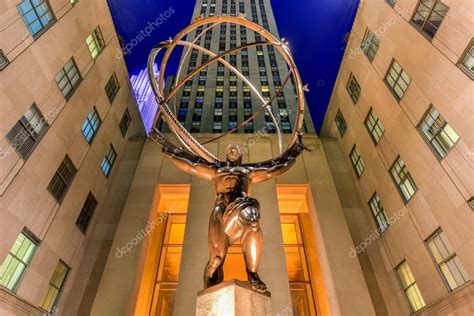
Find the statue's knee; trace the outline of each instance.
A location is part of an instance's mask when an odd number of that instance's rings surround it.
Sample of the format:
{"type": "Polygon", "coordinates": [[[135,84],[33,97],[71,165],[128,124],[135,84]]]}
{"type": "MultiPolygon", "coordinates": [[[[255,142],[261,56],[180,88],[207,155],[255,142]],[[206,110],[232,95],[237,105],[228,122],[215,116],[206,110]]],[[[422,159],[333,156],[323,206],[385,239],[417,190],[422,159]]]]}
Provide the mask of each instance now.
{"type": "Polygon", "coordinates": [[[209,266],[213,268],[214,269],[218,268],[222,262],[222,260],[220,256],[214,256],[209,262],[209,266]]]}

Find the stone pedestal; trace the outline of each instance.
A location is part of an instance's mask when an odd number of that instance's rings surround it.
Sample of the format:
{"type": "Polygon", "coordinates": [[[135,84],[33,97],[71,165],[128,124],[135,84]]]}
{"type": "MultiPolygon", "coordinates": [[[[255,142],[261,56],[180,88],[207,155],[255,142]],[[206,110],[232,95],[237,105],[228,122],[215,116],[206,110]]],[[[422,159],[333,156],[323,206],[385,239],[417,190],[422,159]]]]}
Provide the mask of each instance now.
{"type": "Polygon", "coordinates": [[[196,309],[196,316],[272,316],[271,297],[270,292],[261,293],[253,290],[250,283],[236,280],[230,280],[199,292],[198,295],[196,309]]]}

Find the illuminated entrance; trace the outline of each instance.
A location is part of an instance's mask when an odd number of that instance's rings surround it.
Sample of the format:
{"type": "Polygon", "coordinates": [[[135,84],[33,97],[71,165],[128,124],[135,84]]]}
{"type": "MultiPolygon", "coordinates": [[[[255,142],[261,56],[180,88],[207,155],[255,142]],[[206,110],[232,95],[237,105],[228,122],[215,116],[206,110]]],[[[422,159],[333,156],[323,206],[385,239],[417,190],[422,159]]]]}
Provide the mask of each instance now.
{"type": "MultiPolygon", "coordinates": [[[[145,312],[146,314],[160,316],[172,315],[174,300],[176,294],[184,235],[190,186],[172,186],[160,185],[157,190],[158,203],[157,214],[152,216],[158,219],[162,219],[162,223],[155,230],[148,246],[145,269],[141,282],[139,296],[137,300],[136,313],[145,312]]],[[[312,285],[320,279],[319,264],[315,248],[308,212],[308,190],[306,186],[293,186],[278,186],[277,190],[287,269],[293,307],[293,315],[315,315],[319,300],[325,297],[324,289],[317,289],[312,285]],[[307,249],[312,249],[310,254],[307,249]]],[[[240,245],[236,244],[229,248],[224,267],[225,279],[246,279],[245,265],[240,245]]]]}

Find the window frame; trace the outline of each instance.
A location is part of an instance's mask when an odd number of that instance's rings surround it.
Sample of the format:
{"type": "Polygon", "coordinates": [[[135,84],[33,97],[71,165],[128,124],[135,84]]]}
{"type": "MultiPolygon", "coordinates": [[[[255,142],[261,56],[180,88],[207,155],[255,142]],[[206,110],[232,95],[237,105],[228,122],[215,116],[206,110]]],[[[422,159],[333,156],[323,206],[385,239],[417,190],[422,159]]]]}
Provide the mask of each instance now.
{"type": "Polygon", "coordinates": [[[421,35],[431,42],[435,37],[437,33],[448,13],[450,8],[444,3],[440,0],[435,0],[436,2],[431,8],[422,3],[425,0],[418,0],[415,8],[409,22],[421,35]],[[430,18],[434,13],[440,16],[434,9],[438,4],[443,4],[446,8],[446,12],[441,21],[438,27],[437,26],[435,31],[432,37],[424,31],[424,27],[428,24],[434,25],[430,22],[430,18]],[[414,21],[415,17],[418,15],[423,16],[418,13],[420,6],[424,6],[429,12],[427,16],[424,20],[421,27],[414,21]]]}
{"type": "Polygon", "coordinates": [[[99,25],[93,29],[91,33],[90,32],[86,38],[86,46],[87,46],[92,59],[93,59],[94,63],[99,57],[104,50],[106,46],[105,40],[104,40],[102,32],[99,25]],[[97,51],[97,55],[94,57],[90,47],[90,43],[87,42],[90,36],[92,36],[92,41],[91,43],[94,43],[95,48],[97,51]],[[100,39],[99,37],[98,35],[100,35],[100,39]]]}
{"type": "Polygon", "coordinates": [[[96,136],[102,124],[102,120],[95,106],[93,106],[92,110],[88,112],[88,113],[81,127],[81,132],[84,137],[84,138],[89,145],[92,144],[92,143],[96,136]],[[94,131],[93,132],[93,133],[89,141],[84,133],[84,126],[87,121],[89,129],[94,131]],[[89,118],[91,112],[94,112],[94,114],[97,118],[98,126],[97,124],[97,129],[94,129],[92,122],[89,118]]]}
{"type": "Polygon", "coordinates": [[[54,79],[59,90],[67,102],[68,101],[70,100],[74,93],[78,88],[83,79],[82,75],[80,72],[76,62],[75,63],[74,57],[71,57],[66,63],[59,71],[56,75],[54,79]],[[65,69],[66,65],[70,62],[72,62],[72,69],[76,69],[76,73],[79,77],[78,81],[73,85],[68,73],[65,69]],[[59,74],[63,75],[61,79],[62,81],[62,78],[66,78],[67,82],[71,87],[71,90],[65,95],[64,96],[63,90],[59,87],[59,83],[57,79],[57,78],[59,74]]]}
{"type": "Polygon", "coordinates": [[[385,132],[385,128],[381,122],[380,118],[376,115],[372,107],[371,107],[364,121],[364,124],[375,146],[377,146],[380,141],[382,138],[385,132]],[[382,131],[381,132],[380,136],[378,136],[378,141],[373,134],[376,129],[377,128],[382,131]],[[375,124],[369,128],[368,123],[370,123],[369,117],[370,118],[371,117],[375,122],[375,124]]]}
{"type": "Polygon", "coordinates": [[[66,154],[64,158],[61,161],[49,183],[47,187],[48,192],[50,193],[52,197],[56,200],[58,204],[62,203],[68,191],[72,185],[78,170],[68,155],[66,154]],[[65,188],[59,197],[55,195],[55,194],[52,190],[55,183],[57,178],[65,185],[65,188]],[[62,167],[64,168],[67,163],[71,168],[67,171],[71,171],[71,175],[70,179],[65,179],[63,175],[59,172],[62,167]]]}
{"type": "Polygon", "coordinates": [[[406,259],[404,259],[393,269],[395,270],[395,274],[399,282],[401,288],[404,294],[404,296],[409,306],[410,311],[414,313],[426,307],[426,303],[416,281],[416,280],[406,259]],[[421,307],[415,310],[415,308],[413,307],[407,294],[407,290],[414,286],[416,286],[424,305],[421,307]],[[413,277],[414,282],[413,282],[405,288],[404,284],[401,277],[400,278],[399,269],[405,263],[408,268],[410,273],[413,277]]]}
{"type": "Polygon", "coordinates": [[[410,172],[409,172],[405,162],[401,157],[402,156],[398,155],[390,167],[388,171],[401,196],[403,201],[406,205],[413,197],[418,192],[418,188],[410,172]],[[403,179],[398,175],[400,175],[397,171],[397,175],[400,179],[400,184],[398,183],[393,174],[391,170],[395,168],[395,166],[399,161],[403,161],[403,165],[406,169],[406,173],[403,179]],[[414,193],[407,199],[404,194],[401,188],[400,187],[403,182],[404,179],[409,179],[410,184],[411,184],[414,189],[414,193]]]}
{"type": "Polygon", "coordinates": [[[366,32],[362,40],[361,44],[361,48],[364,53],[370,62],[371,64],[375,58],[375,57],[380,46],[380,40],[377,36],[375,32],[372,32],[370,28],[367,27],[366,32]],[[367,42],[369,35],[373,35],[372,36],[370,43],[367,43],[367,42]],[[376,43],[376,47],[375,52],[372,48],[374,43],[376,43]],[[373,51],[373,55],[372,58],[369,54],[370,51],[373,51]]]}
{"type": "Polygon", "coordinates": [[[84,202],[75,224],[77,228],[81,231],[83,235],[86,235],[94,214],[98,204],[97,200],[91,191],[90,190],[84,202]],[[91,209],[86,208],[86,205],[93,205],[91,209]],[[82,219],[87,218],[85,225],[84,224],[82,219]],[[91,202],[93,203],[88,203],[91,202]]]}
{"type": "Polygon", "coordinates": [[[457,66],[472,80],[474,80],[474,71],[471,72],[463,63],[464,60],[468,55],[473,57],[470,58],[474,59],[474,38],[471,40],[466,48],[462,54],[460,58],[457,63],[457,66]],[[473,50],[473,55],[470,54],[470,51],[473,50]]]}
{"type": "Polygon", "coordinates": [[[388,68],[384,77],[384,82],[390,91],[397,101],[399,104],[407,92],[409,88],[412,81],[412,79],[410,76],[398,62],[395,58],[392,58],[392,60],[388,68]],[[394,87],[397,86],[400,79],[407,85],[406,90],[403,91],[403,95],[400,97],[396,94],[395,89],[394,87]],[[401,70],[399,74],[394,68],[394,70],[397,74],[397,75],[396,79],[391,76],[390,72],[393,67],[394,63],[395,63],[399,66],[401,70]],[[402,73],[404,73],[409,77],[410,81],[407,83],[405,81],[402,77],[402,73]],[[394,80],[394,86],[392,87],[386,78],[389,76],[394,80]]]}
{"type": "Polygon", "coordinates": [[[117,76],[115,72],[113,72],[106,84],[104,88],[106,93],[107,98],[110,104],[113,104],[113,102],[117,95],[121,87],[117,76]],[[117,84],[116,85],[116,86],[113,85],[117,84]]]}
{"type": "Polygon", "coordinates": [[[61,295],[64,289],[64,286],[67,280],[71,270],[70,266],[65,263],[62,259],[59,259],[58,263],[55,268],[49,282],[44,296],[40,304],[40,308],[44,309],[45,310],[49,313],[54,313],[55,308],[56,308],[61,297],[61,295]],[[66,268],[66,272],[59,288],[55,285],[51,283],[52,279],[55,275],[56,270],[60,264],[64,266],[66,268]],[[50,310],[48,310],[44,307],[43,306],[45,298],[49,291],[50,287],[55,288],[53,289],[57,290],[57,294],[52,305],[51,306],[50,310]]]}
{"type": "Polygon", "coordinates": [[[355,76],[352,72],[346,85],[346,89],[351,99],[353,104],[356,105],[358,102],[360,98],[361,93],[361,89],[360,85],[355,76]],[[351,82],[355,82],[355,88],[357,88],[358,92],[356,90],[352,90],[351,92],[350,86],[352,86],[351,82]],[[354,94],[357,93],[357,97],[355,100],[354,94]]]}
{"type": "MultiPolygon", "coordinates": [[[[50,5],[49,0],[38,0],[45,4],[48,10],[48,11],[51,15],[51,20],[45,25],[41,22],[40,17],[37,12],[35,8],[41,5],[41,4],[35,7],[32,2],[32,0],[23,0],[18,4],[16,6],[17,10],[21,18],[29,33],[33,38],[35,40],[37,39],[43,34],[51,27],[54,25],[57,20],[55,15],[50,5]],[[30,5],[32,9],[26,13],[33,11],[35,15],[35,21],[39,21],[42,27],[39,31],[33,34],[29,27],[29,26],[33,24],[34,23],[28,24],[24,18],[26,14],[22,14],[20,10],[20,5],[25,2],[29,2],[30,5]]],[[[43,14],[41,17],[42,17],[47,14],[43,14]]]]}
{"type": "Polygon", "coordinates": [[[118,156],[116,151],[113,145],[111,143],[102,161],[100,166],[103,174],[108,178],[112,172],[112,169],[116,161],[118,156]],[[107,162],[109,166],[107,174],[103,167],[105,162],[107,162]],[[113,153],[113,157],[112,162],[109,158],[109,154],[113,153]]]}
{"type": "Polygon", "coordinates": [[[11,149],[12,147],[22,160],[26,161],[32,154],[43,138],[46,134],[50,127],[48,122],[34,101],[33,103],[13,126],[4,137],[9,142],[11,149]],[[24,140],[19,147],[14,144],[14,140],[15,141],[19,135],[25,135],[25,133],[34,141],[32,145],[24,155],[20,151],[21,147],[25,144],[24,140]],[[34,136],[30,130],[34,130],[39,124],[42,124],[41,132],[34,136]],[[30,123],[34,117],[38,117],[39,122],[34,126],[30,125],[30,123]],[[33,116],[28,120],[25,115],[30,111],[34,111],[33,116]],[[16,129],[22,129],[16,133],[14,137],[10,134],[16,129]]]}
{"type": "Polygon", "coordinates": [[[356,174],[358,179],[362,176],[366,168],[361,155],[356,146],[356,144],[354,144],[349,154],[349,158],[356,174]],[[357,168],[358,165],[359,167],[359,163],[361,163],[362,169],[359,175],[359,172],[357,168]],[[353,153],[357,153],[357,158],[355,162],[353,160],[353,153]]]}
{"type": "Polygon", "coordinates": [[[381,201],[379,194],[375,191],[371,198],[369,199],[368,204],[371,211],[373,217],[377,226],[379,233],[382,234],[390,227],[390,223],[388,219],[387,215],[381,201]],[[379,221],[378,218],[379,215],[383,215],[384,223],[385,226],[381,226],[379,221]],[[376,204],[371,202],[375,200],[376,204]],[[374,205],[374,208],[372,208],[372,205],[374,205]],[[374,211],[375,206],[376,210],[374,211]]]}
{"type": "Polygon", "coordinates": [[[132,121],[132,119],[129,111],[128,108],[126,108],[119,123],[119,128],[123,137],[125,137],[125,136],[132,121]]]}

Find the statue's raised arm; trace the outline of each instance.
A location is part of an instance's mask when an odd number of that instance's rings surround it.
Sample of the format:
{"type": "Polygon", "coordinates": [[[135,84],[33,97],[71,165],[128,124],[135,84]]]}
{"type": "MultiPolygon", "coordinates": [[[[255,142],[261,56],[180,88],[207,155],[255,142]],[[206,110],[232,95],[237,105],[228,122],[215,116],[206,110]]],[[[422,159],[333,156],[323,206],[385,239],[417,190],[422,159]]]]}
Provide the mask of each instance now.
{"type": "Polygon", "coordinates": [[[296,158],[300,155],[303,150],[309,150],[302,144],[302,134],[298,134],[298,139],[293,146],[288,149],[282,156],[255,164],[247,164],[244,166],[250,170],[249,179],[252,183],[259,183],[270,179],[278,176],[284,173],[291,168],[296,161],[296,158]]]}
{"type": "Polygon", "coordinates": [[[174,147],[163,147],[163,152],[166,158],[172,162],[180,169],[186,172],[196,176],[211,181],[214,177],[218,166],[209,163],[200,157],[187,152],[180,148],[174,147]]]}

